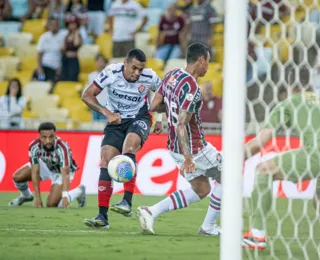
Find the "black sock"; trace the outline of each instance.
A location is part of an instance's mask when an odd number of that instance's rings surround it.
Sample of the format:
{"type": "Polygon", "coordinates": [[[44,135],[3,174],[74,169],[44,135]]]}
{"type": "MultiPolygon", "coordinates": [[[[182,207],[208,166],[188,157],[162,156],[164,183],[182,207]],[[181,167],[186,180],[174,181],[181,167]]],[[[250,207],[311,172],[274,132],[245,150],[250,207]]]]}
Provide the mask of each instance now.
{"type": "Polygon", "coordinates": [[[106,220],[108,221],[108,208],[103,206],[99,206],[99,213],[103,215],[106,220]]]}
{"type": "Polygon", "coordinates": [[[132,159],[135,164],[136,164],[136,155],[131,153],[124,153],[123,155],[127,156],[132,159]]]}
{"type": "Polygon", "coordinates": [[[130,206],[131,208],[132,204],[132,201],[133,193],[128,191],[126,191],[125,190],[123,199],[127,201],[127,202],[130,206]]]}

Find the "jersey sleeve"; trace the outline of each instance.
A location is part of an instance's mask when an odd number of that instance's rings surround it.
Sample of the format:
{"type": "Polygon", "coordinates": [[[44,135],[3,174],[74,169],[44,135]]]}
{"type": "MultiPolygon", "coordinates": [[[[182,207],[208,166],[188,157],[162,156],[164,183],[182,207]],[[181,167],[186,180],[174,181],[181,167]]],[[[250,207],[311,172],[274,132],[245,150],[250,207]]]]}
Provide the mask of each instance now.
{"type": "Polygon", "coordinates": [[[45,34],[42,34],[40,38],[37,45],[37,51],[41,53],[44,52],[45,44],[44,45],[45,41],[45,34]]]}
{"type": "Polygon", "coordinates": [[[153,71],[152,72],[152,80],[151,89],[154,93],[155,92],[158,90],[162,83],[161,79],[159,78],[157,74],[153,71]]]}
{"type": "Polygon", "coordinates": [[[39,164],[39,162],[38,158],[37,153],[39,149],[39,146],[33,142],[29,145],[29,151],[28,151],[30,163],[33,165],[34,164],[39,164]]]}
{"type": "Polygon", "coordinates": [[[197,103],[201,100],[201,94],[200,89],[197,84],[196,82],[187,79],[187,80],[181,88],[180,92],[179,93],[179,103],[181,110],[184,110],[192,113],[196,112],[197,103]]]}
{"type": "Polygon", "coordinates": [[[111,64],[101,71],[96,77],[93,82],[96,86],[102,89],[103,89],[111,85],[113,78],[112,68],[113,64],[111,64]]]}
{"type": "Polygon", "coordinates": [[[275,130],[278,130],[279,128],[286,127],[290,127],[291,125],[291,114],[289,109],[288,108],[288,102],[284,101],[282,102],[280,102],[271,112],[266,121],[264,125],[264,128],[271,128],[275,130]]]}
{"type": "Polygon", "coordinates": [[[63,142],[64,141],[59,141],[58,145],[57,146],[57,153],[59,157],[60,165],[61,169],[62,168],[70,166],[70,160],[71,156],[70,149],[67,143],[63,142]]]}

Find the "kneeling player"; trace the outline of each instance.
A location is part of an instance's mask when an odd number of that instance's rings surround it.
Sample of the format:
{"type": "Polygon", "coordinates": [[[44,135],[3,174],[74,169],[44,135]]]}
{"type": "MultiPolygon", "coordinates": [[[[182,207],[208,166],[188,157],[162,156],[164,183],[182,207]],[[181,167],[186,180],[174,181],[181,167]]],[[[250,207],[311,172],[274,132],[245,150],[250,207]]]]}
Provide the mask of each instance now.
{"type": "Polygon", "coordinates": [[[201,91],[196,81],[198,77],[203,77],[207,72],[210,55],[207,47],[200,43],[195,43],[189,46],[187,54],[187,65],[186,69],[175,69],[171,71],[166,75],[151,104],[151,110],[160,111],[162,104],[165,105],[165,109],[168,121],[168,148],[172,157],[175,161],[181,172],[191,185],[188,189],[176,191],[165,199],[150,207],[143,206],[138,208],[137,212],[142,230],[150,233],[154,233],[153,225],[156,218],[160,215],[168,211],[184,208],[193,203],[198,202],[210,193],[210,204],[204,221],[199,230],[200,233],[207,235],[220,235],[220,229],[216,224],[216,220],[220,213],[221,189],[220,179],[222,163],[222,156],[211,144],[206,142],[203,129],[201,125],[200,112],[202,105],[201,91]],[[208,176],[218,180],[215,187],[211,192],[211,188],[208,176]]]}
{"type": "Polygon", "coordinates": [[[30,163],[25,164],[14,173],[13,178],[14,183],[21,193],[19,197],[13,200],[9,204],[9,206],[19,206],[26,202],[33,201],[35,195],[35,207],[39,208],[43,207],[39,186],[41,180],[51,179],[52,183],[51,189],[46,202],[47,207],[62,207],[66,208],[72,200],[77,199],[79,207],[84,207],[86,202],[85,186],[81,185],[69,192],[70,183],[77,168],[75,161],[73,160],[71,150],[68,144],[56,136],[56,127],[52,122],[41,123],[38,129],[39,137],[30,143],[29,150],[30,163]],[[34,188],[34,197],[28,186],[28,181],[32,181],[34,188]]]}
{"type": "MultiPolygon", "coordinates": [[[[113,191],[112,182],[107,169],[109,161],[114,157],[120,154],[126,155],[136,162],[136,154],[141,148],[148,136],[150,131],[151,121],[148,104],[148,92],[157,90],[162,82],[153,70],[144,68],[146,63],[146,57],[142,50],[138,49],[133,49],[128,52],[123,63],[113,64],[106,67],[86,90],[83,94],[82,99],[90,108],[97,111],[106,116],[108,123],[104,130],[104,135],[101,146],[101,166],[98,187],[98,198],[99,214],[94,219],[85,219],[84,224],[90,227],[96,227],[109,228],[108,216],[109,204],[113,191]],[[103,89],[107,89],[107,107],[101,106],[96,97],[103,89]]],[[[132,198],[135,186],[136,175],[132,180],[124,184],[124,196],[122,201],[118,204],[111,206],[111,210],[126,216],[131,216],[132,198]]]]}

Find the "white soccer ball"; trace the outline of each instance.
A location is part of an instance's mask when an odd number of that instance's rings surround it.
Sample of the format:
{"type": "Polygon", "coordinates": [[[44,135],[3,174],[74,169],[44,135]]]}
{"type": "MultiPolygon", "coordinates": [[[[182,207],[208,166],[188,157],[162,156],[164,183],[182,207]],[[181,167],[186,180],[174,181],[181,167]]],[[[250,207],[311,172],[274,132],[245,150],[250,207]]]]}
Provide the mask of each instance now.
{"type": "Polygon", "coordinates": [[[118,182],[122,182],[122,183],[130,181],[133,178],[135,174],[135,164],[132,160],[132,159],[127,156],[123,155],[118,155],[111,159],[108,165],[108,171],[110,176],[114,181],[118,182]]]}

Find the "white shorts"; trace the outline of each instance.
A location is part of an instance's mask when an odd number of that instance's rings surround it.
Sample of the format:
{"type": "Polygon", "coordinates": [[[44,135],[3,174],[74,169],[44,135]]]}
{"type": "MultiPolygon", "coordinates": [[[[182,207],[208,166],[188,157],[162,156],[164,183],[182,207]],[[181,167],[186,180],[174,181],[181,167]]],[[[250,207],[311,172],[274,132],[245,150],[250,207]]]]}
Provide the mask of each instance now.
{"type": "Polygon", "coordinates": [[[104,33],[104,26],[106,18],[106,16],[105,12],[101,11],[96,11],[90,12],[89,10],[88,15],[88,31],[90,34],[93,30],[94,35],[98,36],[99,35],[104,33]]]}
{"type": "MultiPolygon", "coordinates": [[[[193,156],[193,160],[196,166],[196,173],[184,173],[185,179],[190,182],[193,179],[202,175],[204,176],[211,177],[215,179],[221,175],[222,167],[222,154],[209,142],[203,149],[199,151],[199,153],[193,156]]],[[[175,161],[179,169],[180,169],[184,161],[184,156],[180,154],[176,153],[170,151],[170,154],[175,161]]]]}
{"type": "MultiPolygon", "coordinates": [[[[40,177],[42,181],[44,181],[50,179],[53,185],[55,184],[62,185],[62,174],[60,173],[51,172],[48,168],[46,164],[40,159],[39,161],[40,169],[40,177]]],[[[74,172],[70,172],[70,181],[71,183],[74,177],[74,172]]],[[[25,165],[29,166],[31,169],[31,164],[30,162],[25,165]]]]}

